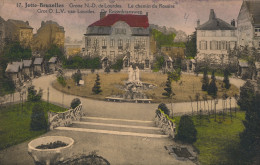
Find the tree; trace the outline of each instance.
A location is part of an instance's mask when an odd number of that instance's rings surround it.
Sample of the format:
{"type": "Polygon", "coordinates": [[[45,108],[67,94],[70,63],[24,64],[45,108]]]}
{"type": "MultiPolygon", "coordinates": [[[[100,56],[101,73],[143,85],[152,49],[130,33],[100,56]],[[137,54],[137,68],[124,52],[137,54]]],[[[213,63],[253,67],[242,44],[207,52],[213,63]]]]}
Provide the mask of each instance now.
{"type": "Polygon", "coordinates": [[[153,71],[156,72],[157,72],[162,69],[165,62],[164,57],[162,56],[156,56],[155,61],[155,63],[153,71]]]}
{"type": "Polygon", "coordinates": [[[57,45],[53,44],[52,44],[48,50],[46,51],[45,55],[45,59],[49,60],[50,58],[56,56],[54,57],[59,57],[57,58],[63,61],[65,58],[64,54],[61,47],[60,49],[57,45]]]}
{"type": "Polygon", "coordinates": [[[80,105],[81,103],[80,99],[78,98],[74,98],[71,103],[71,108],[73,109],[80,105]]]}
{"type": "Polygon", "coordinates": [[[192,110],[192,117],[193,115],[193,106],[192,101],[193,101],[191,96],[189,96],[190,101],[192,110]]]}
{"type": "Polygon", "coordinates": [[[171,84],[171,80],[169,76],[168,77],[166,83],[166,87],[164,88],[165,92],[161,94],[164,96],[168,97],[169,99],[173,94],[174,96],[174,94],[172,90],[171,84]]]}
{"type": "Polygon", "coordinates": [[[36,91],[34,86],[30,86],[28,89],[28,93],[27,100],[33,102],[37,102],[41,100],[42,96],[42,90],[41,88],[37,94],[37,89],[36,91]]]}
{"type": "Polygon", "coordinates": [[[190,116],[186,115],[182,116],[181,116],[176,137],[176,139],[182,141],[182,142],[191,144],[195,142],[196,142],[197,138],[197,131],[193,122],[193,121],[190,116]]]}
{"type": "Polygon", "coordinates": [[[227,89],[229,89],[231,85],[230,86],[229,77],[230,74],[227,68],[224,70],[224,80],[223,78],[224,87],[227,89]]]}
{"type": "Polygon", "coordinates": [[[208,73],[207,68],[204,68],[203,76],[202,83],[202,89],[203,91],[207,91],[208,90],[209,82],[208,73]]]}
{"type": "Polygon", "coordinates": [[[165,114],[169,116],[170,115],[170,111],[166,105],[165,103],[161,103],[160,105],[159,103],[158,109],[162,110],[164,113],[165,114]]]}
{"type": "Polygon", "coordinates": [[[241,87],[240,88],[240,96],[237,102],[238,102],[238,106],[239,105],[241,110],[246,111],[251,107],[253,106],[249,104],[253,103],[252,102],[254,95],[254,85],[249,81],[248,81],[241,87]]]}
{"type": "Polygon", "coordinates": [[[196,34],[197,36],[196,32],[196,30],[188,39],[188,40],[185,45],[186,47],[186,56],[189,58],[194,58],[196,56],[197,52],[196,37],[197,39],[196,34]]]}
{"type": "Polygon", "coordinates": [[[208,91],[207,91],[209,95],[213,96],[217,96],[218,89],[216,85],[215,71],[212,71],[211,81],[208,88],[208,91]]]}
{"type": "Polygon", "coordinates": [[[92,89],[92,91],[94,94],[98,94],[102,92],[100,84],[100,78],[99,74],[96,74],[96,78],[95,83],[92,89]]]}
{"type": "Polygon", "coordinates": [[[115,63],[115,64],[112,65],[111,68],[117,71],[120,71],[123,67],[123,59],[119,58],[121,59],[117,59],[115,63]]]}
{"type": "Polygon", "coordinates": [[[31,117],[30,128],[32,131],[47,130],[47,122],[44,114],[44,110],[41,104],[38,103],[33,106],[31,117]]]}
{"type": "Polygon", "coordinates": [[[176,82],[180,80],[181,76],[181,69],[179,68],[173,71],[174,72],[169,72],[167,73],[169,78],[170,78],[171,81],[175,81],[176,82]]]}
{"type": "Polygon", "coordinates": [[[246,110],[246,114],[245,121],[243,121],[243,123],[245,127],[244,131],[240,134],[240,145],[243,152],[244,160],[248,162],[245,164],[252,164],[252,162],[251,162],[256,155],[256,153],[259,153],[260,135],[260,123],[259,125],[260,117],[260,101],[259,103],[260,98],[260,94],[258,93],[254,95],[253,95],[248,107],[246,110]]]}
{"type": "Polygon", "coordinates": [[[79,69],[78,68],[77,72],[72,75],[72,77],[75,83],[78,85],[80,80],[82,80],[82,75],[79,69]]]}

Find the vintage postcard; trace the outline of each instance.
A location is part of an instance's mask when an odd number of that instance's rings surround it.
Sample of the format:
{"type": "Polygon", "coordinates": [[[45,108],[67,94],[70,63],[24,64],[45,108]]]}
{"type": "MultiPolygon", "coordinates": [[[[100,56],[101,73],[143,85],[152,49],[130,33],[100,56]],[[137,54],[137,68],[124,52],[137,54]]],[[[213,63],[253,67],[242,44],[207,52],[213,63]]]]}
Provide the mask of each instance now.
{"type": "Polygon", "coordinates": [[[223,164],[227,165],[248,164],[260,164],[260,57],[260,0],[0,0],[0,165],[7,165],[110,165],[188,165],[195,164],[210,165],[223,164]]]}

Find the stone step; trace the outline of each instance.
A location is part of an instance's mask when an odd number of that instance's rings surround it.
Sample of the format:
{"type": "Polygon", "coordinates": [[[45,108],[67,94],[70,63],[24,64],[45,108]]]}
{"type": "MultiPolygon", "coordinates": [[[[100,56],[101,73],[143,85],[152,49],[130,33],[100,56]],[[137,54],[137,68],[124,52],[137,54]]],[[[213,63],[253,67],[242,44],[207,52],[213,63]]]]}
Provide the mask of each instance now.
{"type": "Polygon", "coordinates": [[[121,119],[108,118],[92,117],[82,117],[81,120],[81,122],[89,122],[98,123],[109,124],[124,125],[139,126],[150,127],[154,127],[155,125],[154,121],[138,120],[121,119]]]}
{"type": "Polygon", "coordinates": [[[161,130],[159,128],[155,127],[137,126],[130,125],[112,124],[101,123],[91,122],[73,122],[73,125],[70,127],[77,128],[85,128],[90,129],[107,130],[115,131],[126,132],[142,133],[153,134],[162,134],[161,130]]]}
{"type": "Polygon", "coordinates": [[[130,136],[142,137],[151,138],[167,138],[168,136],[169,135],[157,134],[150,134],[144,133],[128,132],[124,132],[108,130],[92,129],[82,128],[66,127],[58,127],[54,129],[56,130],[71,131],[84,132],[89,133],[93,133],[108,134],[113,135],[130,136]]]}

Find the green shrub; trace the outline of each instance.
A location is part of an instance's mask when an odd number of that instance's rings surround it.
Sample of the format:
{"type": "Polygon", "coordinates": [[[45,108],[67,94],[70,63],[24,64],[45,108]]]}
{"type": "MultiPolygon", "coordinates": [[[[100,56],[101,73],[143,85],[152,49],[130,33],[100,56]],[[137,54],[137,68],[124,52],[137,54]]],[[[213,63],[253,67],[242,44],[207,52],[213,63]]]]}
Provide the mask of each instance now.
{"type": "Polygon", "coordinates": [[[183,116],[182,115],[179,123],[178,131],[177,132],[176,139],[182,141],[182,142],[191,144],[195,142],[197,139],[197,131],[193,122],[190,116],[186,115],[183,116]]]}
{"type": "Polygon", "coordinates": [[[42,104],[35,104],[33,107],[31,117],[30,128],[32,131],[47,130],[47,122],[44,114],[44,110],[42,106],[40,105],[42,104]]]}
{"type": "Polygon", "coordinates": [[[27,97],[28,101],[35,102],[40,101],[42,96],[42,90],[41,88],[37,94],[37,89],[36,91],[34,86],[30,86],[28,89],[28,96],[27,97]]]}
{"type": "Polygon", "coordinates": [[[71,103],[71,108],[73,109],[77,107],[77,106],[81,104],[81,102],[79,98],[74,98],[71,103]]]}
{"type": "Polygon", "coordinates": [[[94,94],[98,94],[102,92],[100,84],[100,79],[99,74],[96,74],[96,78],[95,83],[92,89],[92,91],[94,94]]]}
{"type": "Polygon", "coordinates": [[[75,83],[78,85],[80,80],[82,80],[82,75],[79,69],[78,69],[76,73],[72,74],[72,77],[75,83]]]}
{"type": "Polygon", "coordinates": [[[159,103],[158,109],[161,109],[165,114],[169,116],[170,115],[170,111],[166,105],[165,103],[161,103],[160,105],[159,103]]]}

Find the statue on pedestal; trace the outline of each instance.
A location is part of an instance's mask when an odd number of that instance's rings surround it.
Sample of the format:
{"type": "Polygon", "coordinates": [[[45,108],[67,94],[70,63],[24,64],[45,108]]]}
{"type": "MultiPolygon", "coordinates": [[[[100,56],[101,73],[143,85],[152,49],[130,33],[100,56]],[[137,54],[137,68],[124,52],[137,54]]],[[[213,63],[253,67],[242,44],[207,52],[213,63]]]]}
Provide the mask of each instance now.
{"type": "Polygon", "coordinates": [[[131,64],[130,67],[128,69],[128,82],[133,82],[133,78],[134,76],[133,72],[134,72],[131,64]]]}

